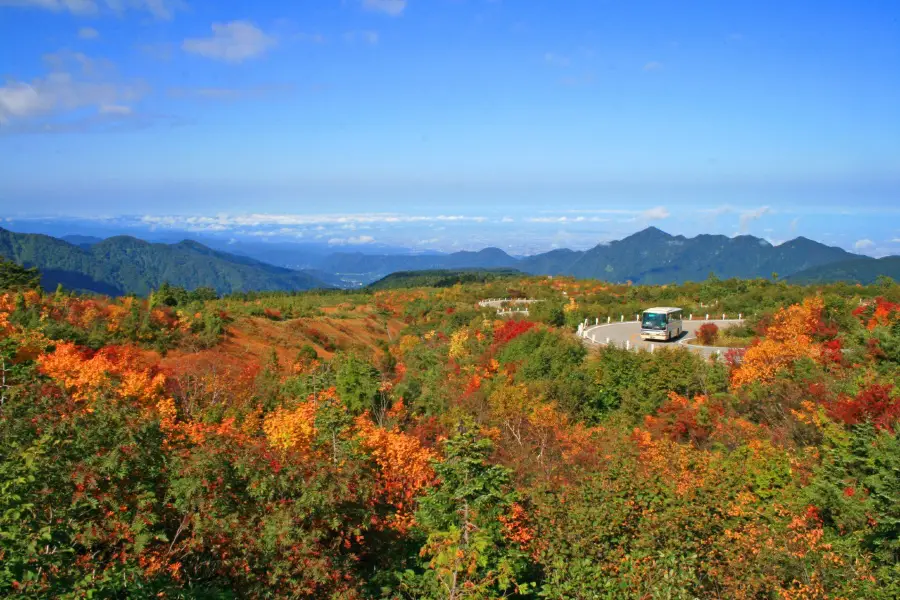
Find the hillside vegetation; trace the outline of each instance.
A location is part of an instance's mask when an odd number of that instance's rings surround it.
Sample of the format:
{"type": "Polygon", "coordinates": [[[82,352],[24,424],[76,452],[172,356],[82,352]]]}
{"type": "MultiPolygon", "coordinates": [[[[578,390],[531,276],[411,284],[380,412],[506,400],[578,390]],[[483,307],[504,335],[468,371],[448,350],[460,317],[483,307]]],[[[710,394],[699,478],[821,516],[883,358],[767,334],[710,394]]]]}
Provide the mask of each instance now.
{"type": "Polygon", "coordinates": [[[165,282],[186,288],[209,287],[222,294],[243,290],[294,290],[328,286],[307,273],[273,266],[251,259],[213,250],[194,241],[185,241],[175,244],[153,244],[127,236],[112,237],[92,244],[79,246],[45,235],[16,233],[0,228],[0,256],[29,267],[41,269],[43,286],[50,291],[60,284],[69,289],[112,295],[132,294],[145,295],[165,282]]]}
{"type": "Polygon", "coordinates": [[[445,269],[438,269],[414,271],[404,271],[393,273],[367,286],[372,290],[418,287],[448,287],[458,284],[483,283],[505,278],[520,277],[525,274],[514,269],[480,269],[474,268],[457,270],[445,269]]]}
{"type": "Polygon", "coordinates": [[[824,283],[838,281],[853,283],[868,284],[876,283],[880,277],[888,277],[900,282],[900,256],[889,256],[879,259],[874,259],[866,257],[822,265],[798,272],[788,278],[791,282],[801,284],[824,283]]]}
{"type": "Polygon", "coordinates": [[[884,279],[871,286],[840,284],[803,287],[769,280],[709,280],[678,286],[617,285],[565,277],[500,276],[442,286],[442,273],[422,286],[378,290],[227,294],[163,286],[142,299],[42,293],[30,272],[7,263],[0,277],[0,493],[0,596],[14,598],[180,598],[437,599],[704,598],[753,599],[898,598],[900,588],[900,286],[884,279]],[[652,304],[745,313],[753,342],[711,361],[680,348],[643,352],[585,347],[572,333],[582,319],[629,313],[652,304]],[[540,299],[527,319],[501,319],[479,299],[523,296],[540,299]]]}

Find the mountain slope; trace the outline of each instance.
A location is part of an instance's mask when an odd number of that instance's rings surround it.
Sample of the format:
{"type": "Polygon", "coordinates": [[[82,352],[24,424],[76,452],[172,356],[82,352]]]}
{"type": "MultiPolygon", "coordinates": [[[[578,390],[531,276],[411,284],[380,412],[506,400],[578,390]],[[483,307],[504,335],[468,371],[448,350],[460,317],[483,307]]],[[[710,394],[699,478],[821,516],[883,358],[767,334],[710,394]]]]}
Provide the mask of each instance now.
{"type": "Polygon", "coordinates": [[[900,281],[900,256],[890,256],[879,259],[864,257],[818,266],[803,270],[786,278],[791,283],[808,284],[838,281],[868,285],[874,283],[879,276],[888,276],[896,281],[900,281]]]}
{"type": "Polygon", "coordinates": [[[355,274],[365,283],[369,283],[394,272],[433,269],[488,268],[516,268],[519,261],[498,248],[486,248],[476,252],[464,251],[442,255],[374,255],[358,253],[337,253],[327,256],[315,265],[318,269],[337,274],[355,274]]]}
{"type": "Polygon", "coordinates": [[[307,273],[273,266],[248,258],[217,251],[190,240],[174,244],[153,244],[127,236],[112,237],[85,248],[45,235],[16,233],[0,228],[0,254],[23,265],[39,267],[43,275],[42,284],[50,290],[61,282],[66,288],[109,294],[134,293],[144,295],[165,282],[190,289],[207,285],[222,293],[256,290],[297,290],[328,286],[307,273]]]}
{"type": "Polygon", "coordinates": [[[769,277],[774,271],[784,275],[815,266],[859,257],[839,248],[831,247],[801,237],[776,247],[765,240],[747,235],[730,238],[723,235],[701,235],[691,238],[670,235],[654,227],[650,227],[626,238],[597,246],[585,252],[555,251],[526,258],[518,266],[521,270],[535,274],[561,274],[619,282],[630,281],[643,284],[662,284],[704,280],[711,272],[722,278],[739,277],[746,278],[769,277]]]}

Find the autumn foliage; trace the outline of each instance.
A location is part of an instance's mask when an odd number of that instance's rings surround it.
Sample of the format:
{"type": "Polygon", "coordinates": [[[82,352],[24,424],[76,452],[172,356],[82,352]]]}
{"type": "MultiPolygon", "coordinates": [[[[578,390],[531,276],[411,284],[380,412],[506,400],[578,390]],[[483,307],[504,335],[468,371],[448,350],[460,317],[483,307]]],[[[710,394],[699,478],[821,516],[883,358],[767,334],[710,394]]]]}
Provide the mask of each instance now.
{"type": "Polygon", "coordinates": [[[816,343],[813,336],[820,323],[823,304],[820,298],[808,298],[801,304],[779,310],[765,331],[765,338],[746,350],[740,365],[732,373],[732,384],[738,388],[754,381],[764,383],[772,381],[778,373],[788,368],[797,360],[803,358],[817,359],[822,356],[823,350],[820,344],[816,343]]]}
{"type": "Polygon", "coordinates": [[[768,282],[722,282],[650,287],[526,277],[517,280],[385,291],[257,296],[170,304],[166,299],[81,297],[28,290],[0,294],[0,596],[25,597],[547,598],[876,598],[896,598],[900,493],[900,395],[900,313],[895,290],[841,287],[813,290],[768,282]],[[633,306],[684,305],[711,298],[759,310],[743,333],[750,346],[708,359],[678,347],[646,352],[587,347],[572,332],[601,305],[628,314],[633,306]],[[569,327],[556,327],[537,310],[527,320],[503,319],[477,301],[489,297],[539,297],[558,306],[569,327]],[[339,325],[379,337],[375,345],[335,343],[339,325]]]}
{"type": "Polygon", "coordinates": [[[700,342],[705,345],[714,345],[718,337],[719,331],[718,326],[713,323],[705,323],[697,330],[697,337],[700,342]]]}

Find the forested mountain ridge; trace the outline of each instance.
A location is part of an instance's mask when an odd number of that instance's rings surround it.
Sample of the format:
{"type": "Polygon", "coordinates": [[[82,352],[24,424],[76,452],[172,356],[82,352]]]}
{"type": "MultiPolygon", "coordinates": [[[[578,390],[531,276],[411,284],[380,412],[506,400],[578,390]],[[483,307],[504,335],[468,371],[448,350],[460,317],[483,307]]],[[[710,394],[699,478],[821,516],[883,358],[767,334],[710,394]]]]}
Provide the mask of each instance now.
{"type": "Polygon", "coordinates": [[[722,278],[747,278],[770,277],[773,272],[784,276],[816,266],[859,257],[840,248],[829,246],[801,237],[776,246],[763,239],[748,235],[732,236],[702,234],[692,238],[670,235],[653,226],[622,239],[602,244],[585,251],[558,249],[522,258],[512,257],[498,248],[487,248],[478,252],[459,252],[443,255],[384,255],[337,253],[324,258],[317,266],[325,271],[362,275],[361,281],[368,283],[393,272],[429,269],[486,268],[513,268],[530,274],[547,275],[570,275],[580,278],[598,279],[618,283],[628,281],[645,284],[667,284],[704,280],[711,272],[722,278]]]}
{"type": "Polygon", "coordinates": [[[672,236],[652,226],[623,239],[600,245],[583,252],[558,252],[542,254],[523,259],[516,267],[532,274],[560,274],[619,282],[629,281],[645,284],[665,284],[704,280],[711,272],[722,278],[748,278],[769,277],[773,272],[788,274],[807,268],[857,256],[836,247],[831,247],[801,237],[776,247],[765,240],[747,234],[730,238],[724,235],[672,236]]]}
{"type": "Polygon", "coordinates": [[[844,261],[829,263],[797,272],[787,278],[791,283],[806,284],[840,281],[851,283],[870,284],[875,283],[879,277],[889,277],[900,282],[900,256],[888,256],[878,259],[867,257],[860,257],[844,261]]]}
{"type": "Polygon", "coordinates": [[[0,255],[23,265],[38,267],[42,274],[42,285],[49,290],[60,284],[69,289],[116,295],[131,293],[145,295],[165,282],[185,288],[210,287],[221,293],[251,290],[300,290],[329,286],[307,273],[274,266],[248,258],[214,250],[189,239],[174,245],[151,243],[128,236],[112,237],[86,247],[76,245],[47,235],[14,233],[0,227],[0,255]]]}
{"type": "Polygon", "coordinates": [[[525,257],[514,257],[497,248],[441,254],[372,254],[339,252],[324,256],[293,254],[281,247],[273,256],[282,258],[278,264],[310,264],[312,269],[296,270],[274,265],[243,255],[235,255],[188,239],[174,244],[152,243],[125,235],[103,239],[67,236],[73,243],[45,235],[14,233],[0,228],[0,254],[23,265],[40,267],[47,289],[61,283],[68,288],[114,295],[128,293],[145,294],[165,281],[186,288],[209,286],[220,292],[309,289],[316,287],[355,287],[377,281],[393,273],[424,270],[511,269],[534,275],[569,275],[584,279],[596,279],[614,283],[671,284],[705,280],[711,272],[720,278],[769,278],[774,273],[784,277],[826,265],[848,261],[838,272],[823,268],[812,272],[810,281],[874,281],[879,267],[891,267],[890,261],[880,262],[802,237],[774,246],[765,240],[749,235],[729,237],[723,235],[673,236],[652,226],[632,235],[582,251],[560,249],[525,257]],[[863,269],[858,277],[854,269],[863,269]]]}

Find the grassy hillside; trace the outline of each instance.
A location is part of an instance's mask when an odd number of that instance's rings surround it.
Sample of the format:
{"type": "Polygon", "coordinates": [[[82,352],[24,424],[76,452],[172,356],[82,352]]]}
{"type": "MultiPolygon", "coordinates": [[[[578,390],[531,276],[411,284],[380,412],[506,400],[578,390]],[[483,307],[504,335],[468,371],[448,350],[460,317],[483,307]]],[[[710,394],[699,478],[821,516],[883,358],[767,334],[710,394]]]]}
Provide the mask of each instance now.
{"type": "Polygon", "coordinates": [[[505,278],[521,277],[523,273],[514,269],[497,268],[499,269],[441,269],[397,272],[387,276],[369,285],[370,289],[376,290],[421,287],[431,287],[438,288],[467,283],[483,283],[505,278]]]}

